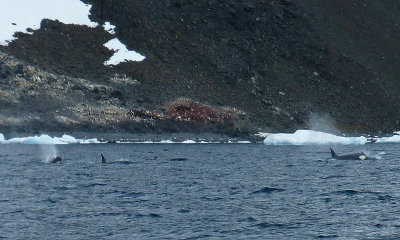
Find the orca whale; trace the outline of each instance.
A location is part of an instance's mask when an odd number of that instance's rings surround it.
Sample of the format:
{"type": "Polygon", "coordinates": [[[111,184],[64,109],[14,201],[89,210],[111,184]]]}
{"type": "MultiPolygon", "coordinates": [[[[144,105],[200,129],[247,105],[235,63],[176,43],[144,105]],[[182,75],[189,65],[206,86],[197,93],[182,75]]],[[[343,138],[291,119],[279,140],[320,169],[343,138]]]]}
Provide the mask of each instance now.
{"type": "Polygon", "coordinates": [[[333,159],[342,160],[364,160],[368,159],[367,155],[363,152],[358,153],[354,153],[345,155],[337,155],[333,149],[331,147],[330,149],[332,156],[333,159]]]}
{"type": "Polygon", "coordinates": [[[102,163],[107,163],[106,159],[102,153],[101,155],[102,159],[102,163]]]}
{"type": "Polygon", "coordinates": [[[56,157],[52,159],[51,159],[50,163],[61,163],[62,159],[62,158],[58,156],[56,157]]]}

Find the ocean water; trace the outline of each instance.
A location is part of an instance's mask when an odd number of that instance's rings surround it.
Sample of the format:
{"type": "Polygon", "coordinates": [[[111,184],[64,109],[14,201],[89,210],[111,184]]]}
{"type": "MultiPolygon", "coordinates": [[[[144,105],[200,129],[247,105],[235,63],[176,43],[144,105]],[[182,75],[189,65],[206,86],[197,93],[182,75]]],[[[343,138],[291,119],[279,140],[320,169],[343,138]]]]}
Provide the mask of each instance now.
{"type": "Polygon", "coordinates": [[[321,238],[344,239],[400,239],[400,152],[398,144],[375,144],[360,146],[268,146],[260,144],[131,144],[45,145],[0,145],[0,239],[314,239],[321,238]],[[330,159],[329,147],[333,147],[339,154],[355,151],[365,151],[370,155],[378,156],[376,160],[348,161],[330,159]],[[44,160],[55,152],[65,160],[60,164],[48,164],[44,160]],[[105,155],[110,163],[102,165],[100,152],[105,155]]]}

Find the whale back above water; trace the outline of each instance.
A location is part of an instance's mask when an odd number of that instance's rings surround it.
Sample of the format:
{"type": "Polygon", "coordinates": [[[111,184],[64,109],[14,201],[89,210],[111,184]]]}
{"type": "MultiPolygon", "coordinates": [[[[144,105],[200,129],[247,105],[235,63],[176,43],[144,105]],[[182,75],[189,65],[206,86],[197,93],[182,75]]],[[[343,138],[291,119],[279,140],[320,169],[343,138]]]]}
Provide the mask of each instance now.
{"type": "Polygon", "coordinates": [[[335,151],[331,148],[330,149],[332,156],[333,159],[342,160],[366,160],[368,158],[366,154],[363,152],[355,153],[344,155],[337,155],[335,151]]]}
{"type": "Polygon", "coordinates": [[[51,159],[50,163],[61,163],[62,159],[62,158],[58,156],[56,157],[52,159],[51,159]]]}

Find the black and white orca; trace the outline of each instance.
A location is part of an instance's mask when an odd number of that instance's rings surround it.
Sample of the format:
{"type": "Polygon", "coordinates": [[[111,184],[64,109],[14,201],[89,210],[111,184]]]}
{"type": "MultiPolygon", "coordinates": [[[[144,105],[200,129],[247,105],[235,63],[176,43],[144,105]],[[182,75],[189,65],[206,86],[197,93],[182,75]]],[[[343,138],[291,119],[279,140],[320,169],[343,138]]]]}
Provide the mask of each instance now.
{"type": "Polygon", "coordinates": [[[365,153],[363,152],[347,154],[348,155],[337,155],[335,151],[331,148],[330,149],[332,156],[333,159],[342,160],[365,160],[369,159],[365,153]]]}

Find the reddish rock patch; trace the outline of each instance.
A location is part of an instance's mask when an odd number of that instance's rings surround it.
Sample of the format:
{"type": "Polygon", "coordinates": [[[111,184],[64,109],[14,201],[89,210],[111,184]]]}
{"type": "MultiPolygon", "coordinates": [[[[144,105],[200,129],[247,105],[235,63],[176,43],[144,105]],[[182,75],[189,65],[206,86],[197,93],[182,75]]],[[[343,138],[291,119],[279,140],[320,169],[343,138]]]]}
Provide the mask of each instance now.
{"type": "Polygon", "coordinates": [[[239,111],[233,108],[218,108],[197,102],[184,98],[180,98],[162,107],[165,109],[165,114],[167,118],[180,121],[186,121],[191,122],[197,124],[206,124],[213,123],[226,124],[234,126],[235,124],[235,119],[239,113],[239,111]]]}

